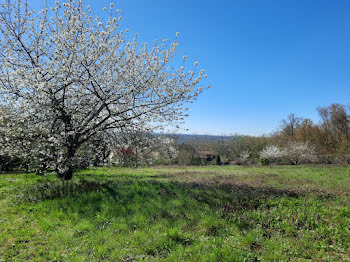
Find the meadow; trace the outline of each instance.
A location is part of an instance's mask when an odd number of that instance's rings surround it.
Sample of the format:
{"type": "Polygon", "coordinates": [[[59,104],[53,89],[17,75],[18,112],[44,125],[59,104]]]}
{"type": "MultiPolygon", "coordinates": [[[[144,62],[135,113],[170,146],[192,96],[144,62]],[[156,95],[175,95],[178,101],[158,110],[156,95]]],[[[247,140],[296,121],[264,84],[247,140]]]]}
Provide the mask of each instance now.
{"type": "Polygon", "coordinates": [[[195,167],[115,168],[94,168],[76,171],[72,181],[60,181],[54,173],[43,176],[21,173],[0,174],[0,261],[350,261],[350,167],[328,166],[283,166],[261,167],[223,166],[195,167]]]}

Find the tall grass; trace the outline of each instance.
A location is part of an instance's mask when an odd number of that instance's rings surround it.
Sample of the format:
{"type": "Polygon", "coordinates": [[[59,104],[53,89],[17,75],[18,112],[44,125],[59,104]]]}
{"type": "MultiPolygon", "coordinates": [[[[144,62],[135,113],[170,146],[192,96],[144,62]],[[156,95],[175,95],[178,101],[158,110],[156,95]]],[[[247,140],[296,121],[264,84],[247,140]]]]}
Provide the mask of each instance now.
{"type": "Polygon", "coordinates": [[[147,168],[143,169],[108,168],[92,169],[77,171],[72,181],[66,182],[57,181],[54,175],[41,177],[30,174],[0,175],[0,259],[6,261],[197,261],[350,261],[350,255],[350,169],[346,167],[281,167],[269,168],[221,167],[147,168]]]}

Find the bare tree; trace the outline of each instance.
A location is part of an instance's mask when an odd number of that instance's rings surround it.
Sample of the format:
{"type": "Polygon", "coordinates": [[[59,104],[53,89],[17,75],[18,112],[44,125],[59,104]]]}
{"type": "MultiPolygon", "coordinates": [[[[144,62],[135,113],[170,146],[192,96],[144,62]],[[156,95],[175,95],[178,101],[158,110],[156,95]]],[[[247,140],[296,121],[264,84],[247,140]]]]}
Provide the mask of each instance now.
{"type": "Polygon", "coordinates": [[[292,113],[288,115],[287,119],[283,119],[281,125],[281,133],[287,136],[288,137],[294,138],[296,129],[301,125],[303,119],[299,117],[298,117],[294,115],[296,114],[292,113]]]}
{"type": "Polygon", "coordinates": [[[189,143],[191,146],[193,150],[194,156],[197,160],[200,165],[205,165],[206,163],[205,152],[211,149],[210,148],[210,147],[208,139],[204,136],[205,137],[196,137],[192,139],[189,143]]]}
{"type": "Polygon", "coordinates": [[[215,145],[215,147],[218,153],[221,158],[221,161],[229,161],[233,151],[233,145],[231,136],[226,138],[222,138],[217,141],[215,145]]]}
{"type": "Polygon", "coordinates": [[[348,140],[350,133],[350,120],[345,106],[340,104],[332,104],[328,107],[321,107],[317,108],[317,109],[322,120],[322,126],[324,130],[327,142],[330,143],[337,143],[341,142],[344,138],[348,140]]]}

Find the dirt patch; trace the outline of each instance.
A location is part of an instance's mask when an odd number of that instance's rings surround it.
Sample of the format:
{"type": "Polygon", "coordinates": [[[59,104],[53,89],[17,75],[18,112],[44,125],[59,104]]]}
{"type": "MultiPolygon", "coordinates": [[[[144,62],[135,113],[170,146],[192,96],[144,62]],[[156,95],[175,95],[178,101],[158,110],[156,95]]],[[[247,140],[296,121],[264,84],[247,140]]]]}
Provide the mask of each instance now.
{"type": "Polygon", "coordinates": [[[269,195],[284,195],[292,197],[296,197],[301,195],[312,194],[318,197],[325,198],[332,198],[338,195],[349,195],[349,193],[341,190],[336,190],[319,188],[319,185],[315,182],[310,180],[306,181],[302,180],[294,180],[271,174],[253,174],[245,176],[237,176],[234,174],[223,175],[218,173],[195,171],[186,171],[172,174],[165,174],[156,177],[160,178],[164,178],[167,180],[181,182],[200,187],[212,187],[231,190],[259,190],[269,195]]]}
{"type": "Polygon", "coordinates": [[[185,181],[190,181],[194,179],[194,178],[201,177],[221,176],[222,174],[217,172],[199,171],[181,171],[183,172],[165,173],[157,175],[151,176],[149,177],[156,178],[164,178],[170,180],[176,181],[180,180],[185,181]]]}

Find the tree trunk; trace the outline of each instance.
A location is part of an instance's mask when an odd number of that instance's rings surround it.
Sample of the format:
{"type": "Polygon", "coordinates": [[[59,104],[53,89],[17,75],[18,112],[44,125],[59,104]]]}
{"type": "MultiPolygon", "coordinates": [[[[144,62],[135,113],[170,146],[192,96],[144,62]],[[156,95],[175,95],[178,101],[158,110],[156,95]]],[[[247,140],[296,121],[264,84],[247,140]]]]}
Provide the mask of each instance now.
{"type": "Polygon", "coordinates": [[[44,174],[46,170],[46,165],[45,163],[41,163],[36,171],[36,174],[39,175],[44,175],[44,174]]]}
{"type": "Polygon", "coordinates": [[[59,178],[66,180],[71,180],[73,175],[73,160],[76,150],[74,147],[69,147],[71,148],[66,148],[65,152],[62,152],[59,161],[56,166],[57,166],[57,174],[59,178]]]}
{"type": "Polygon", "coordinates": [[[99,161],[98,160],[98,156],[96,155],[93,162],[93,167],[98,167],[99,165],[98,166],[99,161]]]}
{"type": "Polygon", "coordinates": [[[74,168],[70,167],[69,168],[64,174],[64,180],[71,180],[73,175],[73,169],[74,168]]]}
{"type": "Polygon", "coordinates": [[[57,169],[57,173],[59,178],[65,180],[71,180],[73,175],[73,168],[71,164],[69,163],[65,163],[67,164],[59,164],[59,168],[57,169]]]}

